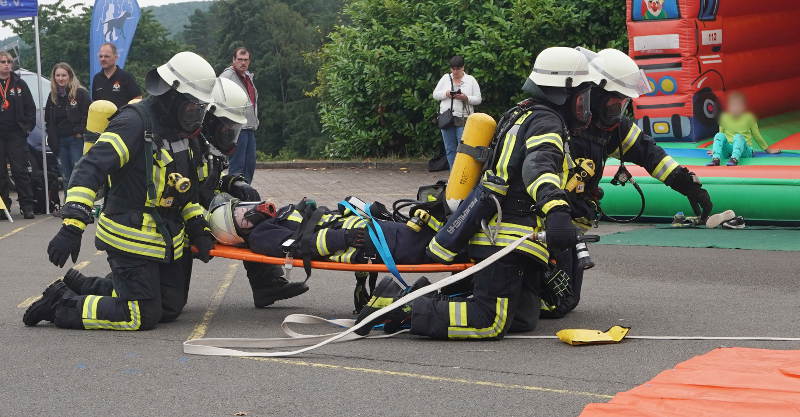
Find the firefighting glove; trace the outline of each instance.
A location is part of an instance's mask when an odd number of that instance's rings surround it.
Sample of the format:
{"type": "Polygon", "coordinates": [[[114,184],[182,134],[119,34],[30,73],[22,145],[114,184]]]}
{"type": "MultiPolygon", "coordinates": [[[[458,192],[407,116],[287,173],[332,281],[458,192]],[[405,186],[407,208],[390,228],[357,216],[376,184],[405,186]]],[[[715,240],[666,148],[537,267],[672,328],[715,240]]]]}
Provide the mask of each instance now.
{"type": "Polygon", "coordinates": [[[556,254],[574,246],[577,244],[577,228],[573,225],[571,216],[568,211],[555,208],[548,213],[545,220],[546,242],[552,254],[556,254]]]}
{"type": "Polygon", "coordinates": [[[202,216],[197,216],[187,221],[187,229],[189,233],[190,242],[197,250],[193,257],[201,260],[202,262],[207,263],[214,257],[210,255],[210,251],[214,246],[216,241],[211,233],[206,221],[204,220],[202,216]]]}
{"type": "Polygon", "coordinates": [[[360,248],[364,246],[366,237],[364,229],[348,229],[345,233],[345,240],[347,247],[351,247],[360,248]]]}
{"type": "Polygon", "coordinates": [[[695,214],[700,217],[703,223],[711,213],[713,208],[713,204],[707,191],[702,188],[702,184],[697,176],[686,168],[681,166],[677,168],[667,179],[665,183],[673,189],[687,197],[695,214]]]}
{"type": "Polygon", "coordinates": [[[84,224],[74,219],[65,219],[65,223],[59,231],[48,244],[47,252],[51,263],[60,268],[64,266],[68,258],[71,256],[73,263],[77,260],[80,251],[82,235],[83,231],[77,223],[84,224]]]}
{"type": "Polygon", "coordinates": [[[223,190],[234,197],[242,201],[253,202],[262,200],[257,190],[246,182],[243,177],[239,176],[226,175],[221,179],[222,189],[223,190]]]}

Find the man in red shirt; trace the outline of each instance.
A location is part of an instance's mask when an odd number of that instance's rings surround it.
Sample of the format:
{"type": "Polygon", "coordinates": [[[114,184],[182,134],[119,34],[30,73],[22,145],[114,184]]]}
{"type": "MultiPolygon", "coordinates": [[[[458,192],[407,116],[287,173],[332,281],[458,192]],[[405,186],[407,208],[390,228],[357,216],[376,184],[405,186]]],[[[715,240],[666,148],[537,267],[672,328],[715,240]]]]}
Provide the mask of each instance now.
{"type": "Polygon", "coordinates": [[[246,92],[250,99],[250,105],[245,112],[247,120],[240,133],[234,154],[230,158],[229,175],[241,175],[247,183],[251,183],[254,175],[256,159],[255,131],[258,127],[259,123],[257,109],[258,94],[253,82],[253,74],[248,71],[251,60],[250,51],[243,47],[238,47],[233,53],[231,66],[225,69],[220,76],[227,78],[235,82],[246,92]]]}

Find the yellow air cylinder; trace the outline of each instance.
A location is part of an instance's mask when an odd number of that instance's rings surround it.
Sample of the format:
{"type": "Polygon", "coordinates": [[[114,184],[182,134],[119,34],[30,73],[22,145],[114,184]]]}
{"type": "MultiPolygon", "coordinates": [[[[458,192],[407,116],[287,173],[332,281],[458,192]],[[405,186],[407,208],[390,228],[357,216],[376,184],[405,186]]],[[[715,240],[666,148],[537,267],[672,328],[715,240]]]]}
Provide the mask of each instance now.
{"type": "MultiPolygon", "coordinates": [[[[474,156],[461,152],[457,152],[448,181],[445,196],[450,211],[455,211],[462,200],[466,198],[478,182],[482,171],[483,161],[476,160],[474,156]]],[[[463,144],[473,147],[489,147],[496,127],[496,121],[486,113],[474,113],[469,116],[463,131],[462,140],[463,144]]]]}
{"type": "Polygon", "coordinates": [[[102,132],[104,132],[109,123],[109,118],[118,110],[115,104],[106,100],[99,100],[91,103],[88,110],[86,129],[84,136],[84,144],[83,153],[86,154],[102,132]]]}

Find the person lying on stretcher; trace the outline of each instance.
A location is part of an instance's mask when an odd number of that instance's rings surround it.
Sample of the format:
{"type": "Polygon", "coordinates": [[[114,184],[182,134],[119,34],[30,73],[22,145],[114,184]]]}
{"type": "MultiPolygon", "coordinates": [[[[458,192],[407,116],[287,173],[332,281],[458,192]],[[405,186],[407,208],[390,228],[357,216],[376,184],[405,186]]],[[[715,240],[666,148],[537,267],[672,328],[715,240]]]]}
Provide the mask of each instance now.
{"type": "Polygon", "coordinates": [[[391,214],[379,203],[374,203],[369,209],[371,217],[362,212],[356,213],[340,204],[338,210],[330,210],[324,207],[317,207],[315,202],[305,199],[299,203],[276,208],[274,204],[267,202],[242,202],[224,193],[216,196],[210,205],[208,219],[212,234],[222,244],[249,247],[253,252],[274,257],[289,257],[345,263],[385,263],[367,229],[368,221],[377,223],[385,239],[385,246],[396,264],[420,264],[433,262],[426,254],[426,247],[436,232],[423,224],[416,229],[404,223],[391,220],[391,214]]]}

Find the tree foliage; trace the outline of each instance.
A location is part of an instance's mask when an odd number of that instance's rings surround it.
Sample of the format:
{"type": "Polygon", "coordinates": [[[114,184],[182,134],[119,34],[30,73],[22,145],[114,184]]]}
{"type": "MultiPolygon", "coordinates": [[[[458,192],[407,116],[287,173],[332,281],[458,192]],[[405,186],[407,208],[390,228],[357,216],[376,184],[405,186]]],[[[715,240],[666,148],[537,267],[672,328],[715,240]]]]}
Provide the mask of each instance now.
{"type": "MultiPolygon", "coordinates": [[[[87,86],[90,78],[89,69],[89,59],[96,59],[97,51],[89,51],[88,42],[92,8],[78,6],[77,14],[72,7],[66,6],[63,0],[50,4],[40,4],[39,9],[40,40],[43,75],[48,77],[53,65],[58,62],[67,62],[72,66],[80,80],[87,86]]],[[[169,38],[169,32],[154,19],[152,11],[143,10],[126,63],[126,69],[133,74],[141,86],[147,70],[162,64],[181,49],[181,45],[169,38]]],[[[3,25],[10,27],[28,45],[34,45],[34,26],[29,18],[3,22],[3,25]]],[[[35,71],[35,51],[31,48],[21,52],[21,66],[35,71]]]]}
{"type": "Polygon", "coordinates": [[[318,75],[318,86],[315,92],[320,100],[319,112],[324,131],[332,137],[326,151],[330,157],[380,156],[389,154],[416,155],[429,153],[439,139],[438,131],[431,121],[439,109],[430,96],[439,78],[447,71],[447,59],[454,54],[464,55],[467,63],[467,72],[475,76],[481,86],[484,101],[479,110],[496,116],[519,96],[519,89],[531,68],[534,57],[545,47],[583,45],[591,48],[620,47],[625,43],[624,4],[618,0],[491,0],[480,2],[465,0],[351,0],[345,8],[343,17],[351,23],[336,27],[320,54],[322,63],[318,75]]]}

